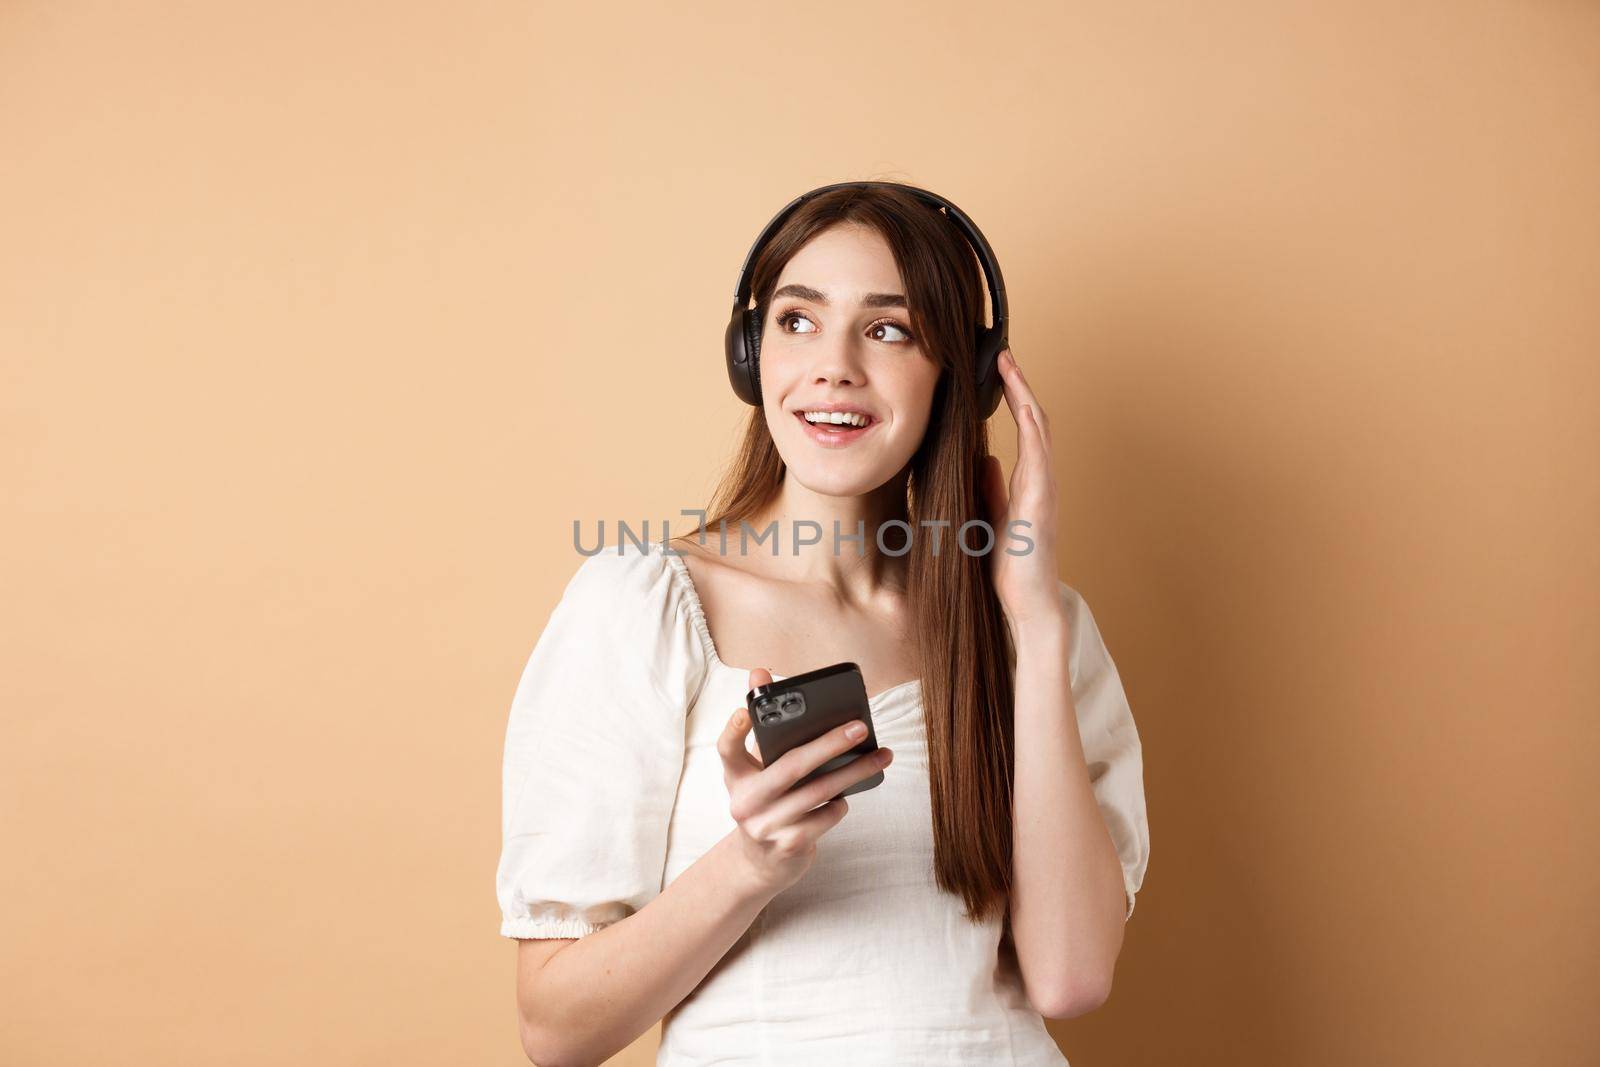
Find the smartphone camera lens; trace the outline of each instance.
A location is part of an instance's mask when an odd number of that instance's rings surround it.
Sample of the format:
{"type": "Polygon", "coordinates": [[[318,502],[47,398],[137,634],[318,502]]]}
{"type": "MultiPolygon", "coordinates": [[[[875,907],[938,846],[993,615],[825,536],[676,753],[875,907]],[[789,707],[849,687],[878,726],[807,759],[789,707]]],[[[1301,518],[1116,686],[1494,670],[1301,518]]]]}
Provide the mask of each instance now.
{"type": "Polygon", "coordinates": [[[798,692],[786,692],[773,696],[762,696],[755,701],[755,717],[763,726],[773,726],[792,719],[804,714],[805,708],[804,695],[798,692]]]}

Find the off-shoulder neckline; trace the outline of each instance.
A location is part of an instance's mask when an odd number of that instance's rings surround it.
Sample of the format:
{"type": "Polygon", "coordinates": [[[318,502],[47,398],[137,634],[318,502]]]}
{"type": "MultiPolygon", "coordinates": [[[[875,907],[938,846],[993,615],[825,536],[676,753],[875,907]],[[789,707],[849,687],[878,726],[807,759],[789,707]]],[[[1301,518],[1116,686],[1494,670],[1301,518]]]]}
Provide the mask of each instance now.
{"type": "MultiPolygon", "coordinates": [[[[745,678],[753,668],[743,668],[728,664],[722,659],[711,636],[703,607],[693,578],[680,553],[662,550],[657,545],[656,552],[665,560],[678,583],[687,603],[691,617],[708,660],[715,667],[728,672],[734,672],[745,678]]],[[[869,706],[876,707],[906,693],[920,693],[920,678],[913,678],[869,696],[869,706]]],[[[791,676],[771,671],[774,682],[791,676]]]]}

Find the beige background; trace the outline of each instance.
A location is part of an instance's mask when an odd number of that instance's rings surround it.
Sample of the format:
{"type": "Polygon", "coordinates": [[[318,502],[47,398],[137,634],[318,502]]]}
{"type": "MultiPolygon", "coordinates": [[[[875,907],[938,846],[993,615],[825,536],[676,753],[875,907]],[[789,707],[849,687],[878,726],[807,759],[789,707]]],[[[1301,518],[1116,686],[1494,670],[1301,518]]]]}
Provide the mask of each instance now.
{"type": "MultiPolygon", "coordinates": [[[[571,570],[570,521],[668,516],[704,501],[744,410],[727,388],[718,350],[738,264],[761,223],[799,191],[849,177],[906,180],[949,195],[990,235],[1010,283],[1014,347],[1053,416],[1064,513],[1063,576],[1087,596],[1118,662],[1144,738],[1153,859],[1106,1008],[1052,1028],[1075,1065],[1593,1064],[1600,1056],[1600,803],[1593,764],[1600,746],[1600,373],[1600,5],[1576,2],[649,5],[10,2],[0,5],[0,403],[5,541],[0,785],[5,849],[0,1058],[9,1064],[516,1064],[512,942],[499,938],[494,892],[502,731],[517,675],[571,570]]],[[[615,1062],[650,1063],[654,1031],[615,1062]]],[[[1016,429],[995,419],[1008,464],[1016,429]]]]}

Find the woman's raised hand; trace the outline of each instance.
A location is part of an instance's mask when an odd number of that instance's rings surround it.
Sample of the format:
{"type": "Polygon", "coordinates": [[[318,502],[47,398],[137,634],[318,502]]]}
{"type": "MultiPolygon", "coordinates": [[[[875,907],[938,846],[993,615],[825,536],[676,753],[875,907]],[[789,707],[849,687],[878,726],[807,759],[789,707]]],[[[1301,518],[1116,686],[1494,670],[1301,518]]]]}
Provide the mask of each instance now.
{"type": "MultiPolygon", "coordinates": [[[[861,739],[847,733],[852,724],[845,724],[785,753],[768,768],[745,744],[752,725],[748,712],[743,706],[736,711],[718,740],[741,855],[746,858],[759,883],[776,894],[799,880],[814,861],[818,839],[843,819],[849,805],[838,793],[888,765],[893,752],[881,747],[795,789],[796,782],[825,762],[851,750],[861,739]]],[[[749,673],[749,689],[772,683],[770,672],[760,667],[749,673]]]]}
{"type": "Polygon", "coordinates": [[[986,456],[982,489],[989,520],[995,528],[995,540],[990,553],[992,576],[997,597],[1015,632],[1017,626],[1038,618],[1056,618],[1062,609],[1058,585],[1056,530],[1057,489],[1052,466],[1050,421],[1007,347],[998,358],[1006,400],[1018,428],[1018,458],[1007,488],[1000,459],[993,455],[986,456]],[[1019,520],[1018,536],[1033,541],[1031,549],[1017,549],[1008,524],[1019,520]]]}

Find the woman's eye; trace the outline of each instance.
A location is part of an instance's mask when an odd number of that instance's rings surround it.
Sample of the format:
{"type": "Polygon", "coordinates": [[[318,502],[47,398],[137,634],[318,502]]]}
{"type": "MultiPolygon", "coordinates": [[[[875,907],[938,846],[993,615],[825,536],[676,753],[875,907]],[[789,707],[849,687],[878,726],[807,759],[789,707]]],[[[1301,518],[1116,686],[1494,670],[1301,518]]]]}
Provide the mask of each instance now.
{"type": "Polygon", "coordinates": [[[878,338],[895,343],[911,340],[909,332],[898,324],[890,321],[875,323],[870,330],[875,333],[879,330],[893,330],[901,334],[901,338],[878,338]]]}
{"type": "MultiPolygon", "coordinates": [[[[791,320],[805,322],[809,324],[809,320],[803,316],[795,312],[790,312],[780,316],[777,320],[778,326],[786,332],[790,332],[788,329],[788,325],[791,320]]],[[[799,331],[802,332],[814,332],[814,327],[812,331],[799,331]]]]}

